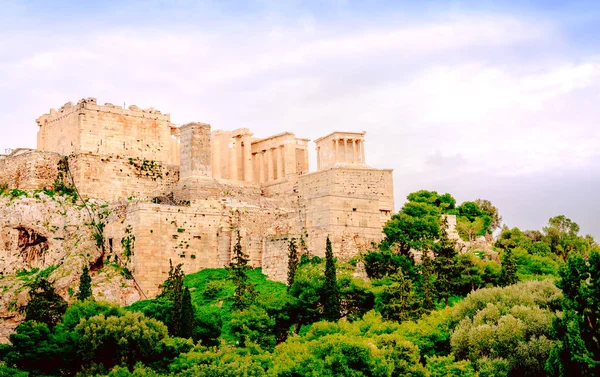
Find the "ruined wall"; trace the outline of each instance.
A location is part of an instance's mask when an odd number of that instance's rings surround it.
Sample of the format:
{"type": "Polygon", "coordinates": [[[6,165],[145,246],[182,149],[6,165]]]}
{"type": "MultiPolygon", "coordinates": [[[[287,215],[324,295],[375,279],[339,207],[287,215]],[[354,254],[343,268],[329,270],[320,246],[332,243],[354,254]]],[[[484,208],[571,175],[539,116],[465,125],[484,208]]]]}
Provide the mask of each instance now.
{"type": "MultiPolygon", "coordinates": [[[[221,209],[183,207],[179,206],[170,206],[139,202],[128,207],[124,225],[130,228],[130,233],[134,238],[134,243],[130,251],[130,261],[128,266],[141,287],[143,292],[150,297],[158,293],[158,286],[167,278],[169,269],[169,259],[174,265],[182,263],[185,272],[189,274],[205,268],[215,268],[224,266],[228,262],[231,243],[231,231],[228,219],[223,217],[221,209]]],[[[106,236],[116,249],[122,251],[122,238],[107,229],[106,236]]]]}
{"type": "Polygon", "coordinates": [[[335,254],[341,257],[349,257],[369,248],[373,242],[379,242],[383,237],[382,228],[393,212],[393,193],[392,170],[387,170],[352,168],[337,168],[314,173],[300,177],[298,184],[298,191],[300,198],[300,210],[304,212],[306,228],[308,234],[307,243],[310,251],[317,255],[324,255],[326,237],[330,236],[335,254]]]}
{"type": "Polygon", "coordinates": [[[16,150],[10,156],[0,159],[0,185],[5,184],[11,189],[30,190],[37,190],[45,188],[43,187],[51,188],[58,175],[58,163],[60,158],[59,154],[32,150],[16,150]]]}
{"type": "Polygon", "coordinates": [[[45,114],[36,120],[39,127],[37,141],[37,150],[54,152],[65,155],[81,151],[81,128],[79,124],[79,116],[78,109],[80,105],[74,105],[69,101],[57,111],[52,108],[48,114],[45,114]]]}
{"type": "Polygon", "coordinates": [[[211,138],[210,129],[210,125],[198,123],[188,123],[180,128],[180,138],[182,146],[181,150],[180,167],[180,174],[182,180],[190,177],[212,177],[211,138]]]}
{"type": "Polygon", "coordinates": [[[177,153],[173,153],[173,149],[178,147],[174,140],[177,135],[170,122],[170,115],[151,108],[143,110],[133,105],[126,109],[108,103],[102,106],[98,105],[93,97],[79,101],[75,106],[69,102],[57,111],[53,109],[36,120],[40,128],[38,132],[38,149],[66,155],[73,153],[88,152],[98,154],[122,156],[160,161],[167,164],[178,164],[177,153]]]}
{"type": "Polygon", "coordinates": [[[162,196],[172,192],[179,179],[178,166],[164,165],[157,161],[111,156],[106,156],[91,154],[77,154],[69,157],[69,168],[81,196],[88,198],[98,198],[110,201],[131,197],[146,199],[162,196]]]}
{"type": "Polygon", "coordinates": [[[121,256],[146,295],[150,298],[157,293],[159,285],[167,278],[170,259],[174,265],[181,263],[186,274],[193,273],[205,268],[222,268],[230,263],[238,231],[240,232],[242,249],[249,257],[249,264],[254,267],[266,267],[265,273],[273,277],[288,273],[280,268],[282,255],[287,253],[287,244],[274,244],[268,240],[285,237],[294,232],[298,225],[298,219],[293,210],[242,205],[228,200],[213,200],[205,200],[201,205],[185,206],[160,205],[144,202],[132,202],[128,204],[121,218],[111,218],[106,227],[104,234],[110,252],[121,256]]]}

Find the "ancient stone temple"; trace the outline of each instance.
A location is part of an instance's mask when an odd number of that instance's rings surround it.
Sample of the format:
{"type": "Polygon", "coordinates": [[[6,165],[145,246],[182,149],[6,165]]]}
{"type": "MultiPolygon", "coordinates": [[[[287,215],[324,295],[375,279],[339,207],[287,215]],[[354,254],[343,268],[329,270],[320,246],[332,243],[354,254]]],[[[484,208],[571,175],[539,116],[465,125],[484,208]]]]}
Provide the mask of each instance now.
{"type": "MultiPolygon", "coordinates": [[[[324,255],[326,238],[330,236],[335,254],[341,258],[348,258],[371,247],[382,239],[382,227],[394,210],[392,170],[369,168],[365,161],[365,132],[334,132],[316,140],[317,168],[310,172],[308,159],[310,141],[287,132],[264,138],[256,138],[249,129],[213,130],[209,124],[194,122],[178,127],[170,122],[170,116],[154,109],[124,108],[110,104],[98,105],[95,98],[86,98],[75,104],[69,103],[38,118],[38,148],[34,150],[19,149],[8,155],[0,155],[0,184],[24,190],[34,190],[52,186],[57,177],[65,176],[84,198],[94,198],[109,203],[110,215],[105,218],[104,239],[107,254],[119,255],[148,296],[155,294],[158,286],[166,277],[170,261],[183,264],[187,273],[228,264],[231,259],[231,251],[239,233],[244,251],[250,256],[251,263],[273,279],[285,281],[289,240],[295,237],[305,253],[324,255]],[[61,171],[61,163],[68,171],[61,171]]],[[[39,234],[47,239],[47,249],[52,251],[52,236],[39,234]]]]}

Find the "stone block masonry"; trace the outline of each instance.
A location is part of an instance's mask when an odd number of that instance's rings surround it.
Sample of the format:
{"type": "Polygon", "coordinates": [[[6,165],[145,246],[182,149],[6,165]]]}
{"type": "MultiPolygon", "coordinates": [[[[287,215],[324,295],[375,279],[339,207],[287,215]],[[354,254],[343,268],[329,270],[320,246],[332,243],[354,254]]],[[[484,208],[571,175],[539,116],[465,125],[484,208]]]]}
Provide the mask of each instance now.
{"type": "Polygon", "coordinates": [[[75,106],[70,101],[58,110],[51,109],[49,113],[43,115],[36,120],[39,126],[37,149],[67,155],[74,153],[83,153],[88,152],[105,155],[114,155],[159,161],[166,164],[179,164],[178,138],[178,130],[170,123],[170,116],[152,108],[143,110],[133,105],[127,109],[107,103],[102,106],[98,105],[95,98],[81,99],[75,106]]]}
{"type": "Polygon", "coordinates": [[[183,148],[181,148],[180,169],[181,179],[186,179],[192,177],[212,177],[212,162],[210,137],[211,139],[210,125],[199,123],[188,123],[180,128],[180,138],[183,148]]]}
{"type": "Polygon", "coordinates": [[[85,198],[96,198],[111,201],[132,197],[151,200],[156,197],[164,196],[172,192],[179,179],[179,167],[170,165],[164,165],[157,161],[129,157],[98,155],[88,153],[69,156],[69,168],[79,193],[85,198]]]}
{"type": "Polygon", "coordinates": [[[309,174],[308,157],[309,140],[288,132],[257,139],[248,128],[238,128],[230,131],[212,130],[209,124],[194,122],[176,128],[170,121],[170,116],[151,108],[143,110],[133,105],[126,109],[112,104],[98,105],[94,98],[86,98],[75,104],[69,103],[38,118],[38,151],[14,151],[10,156],[0,156],[0,182],[10,187],[31,190],[52,186],[59,173],[58,162],[67,155],[69,174],[82,197],[102,199],[110,203],[111,216],[106,219],[105,236],[110,255],[116,254],[132,272],[143,293],[150,297],[157,293],[169,270],[169,263],[183,263],[184,272],[191,273],[206,268],[224,267],[230,262],[233,244],[239,231],[243,250],[249,255],[251,266],[260,267],[272,279],[285,281],[287,274],[287,259],[289,240],[295,238],[300,250],[301,237],[306,254],[324,256],[326,237],[332,240],[334,254],[340,258],[349,258],[372,247],[383,238],[382,227],[394,211],[392,170],[368,168],[364,153],[365,133],[337,131],[316,140],[317,170],[309,174]]]}
{"type": "Polygon", "coordinates": [[[58,163],[60,159],[60,154],[48,152],[43,152],[35,150],[17,149],[4,158],[0,159],[0,185],[7,185],[10,189],[31,190],[40,190],[44,188],[51,188],[58,175],[58,163]]]}

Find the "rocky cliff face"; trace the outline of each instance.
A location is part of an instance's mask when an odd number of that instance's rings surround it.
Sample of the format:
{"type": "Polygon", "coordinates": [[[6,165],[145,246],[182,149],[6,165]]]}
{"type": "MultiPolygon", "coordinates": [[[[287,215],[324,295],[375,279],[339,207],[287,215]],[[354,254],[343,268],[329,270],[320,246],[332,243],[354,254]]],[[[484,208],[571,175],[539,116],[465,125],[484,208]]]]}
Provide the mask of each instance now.
{"type": "Polygon", "coordinates": [[[85,207],[80,201],[76,204],[72,197],[55,195],[51,192],[23,192],[14,190],[0,196],[0,342],[6,342],[10,333],[23,319],[20,309],[27,303],[30,283],[40,276],[48,278],[54,285],[58,293],[67,301],[71,301],[78,290],[79,280],[83,265],[92,265],[92,283],[95,298],[127,305],[139,299],[140,295],[132,280],[127,279],[127,273],[120,265],[106,262],[103,248],[97,245],[97,228],[91,224],[98,221],[98,216],[108,215],[112,209],[106,204],[96,201],[89,202],[85,207]]]}

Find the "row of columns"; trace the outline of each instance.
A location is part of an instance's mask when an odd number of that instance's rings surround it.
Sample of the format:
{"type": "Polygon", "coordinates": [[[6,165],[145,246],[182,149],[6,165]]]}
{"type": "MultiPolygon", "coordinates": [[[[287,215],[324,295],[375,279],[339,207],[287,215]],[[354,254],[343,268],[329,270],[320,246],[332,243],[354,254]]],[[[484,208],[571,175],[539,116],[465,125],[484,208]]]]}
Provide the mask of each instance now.
{"type": "MultiPolygon", "coordinates": [[[[364,165],[365,161],[364,140],[360,139],[341,138],[337,138],[332,140],[333,144],[333,150],[335,151],[334,158],[334,163],[360,163],[364,165]],[[352,155],[350,160],[347,158],[349,145],[351,145],[352,149],[352,155]],[[340,151],[343,147],[343,152],[340,156],[340,151]]],[[[319,146],[317,149],[317,169],[320,170],[321,168],[321,149],[319,146]]]]}
{"type": "Polygon", "coordinates": [[[258,162],[259,172],[259,182],[263,183],[283,178],[285,173],[284,165],[284,146],[280,144],[280,146],[264,150],[257,153],[256,154],[258,162]],[[275,178],[274,164],[276,164],[277,173],[275,178]]]}
{"type": "MultiPolygon", "coordinates": [[[[251,145],[251,137],[248,135],[244,135],[240,137],[233,137],[229,139],[228,148],[228,153],[226,157],[228,169],[227,174],[227,178],[230,180],[242,180],[248,182],[253,182],[253,171],[251,145]],[[242,174],[238,174],[241,166],[242,174]],[[237,158],[241,155],[241,159],[237,158]]],[[[222,178],[221,165],[221,147],[219,138],[214,138],[212,142],[214,147],[213,160],[213,178],[222,178]]]]}

